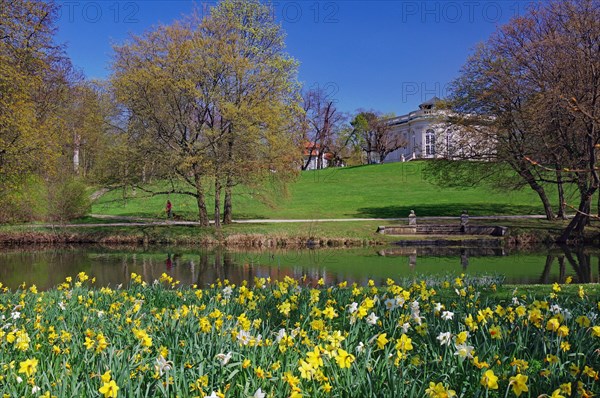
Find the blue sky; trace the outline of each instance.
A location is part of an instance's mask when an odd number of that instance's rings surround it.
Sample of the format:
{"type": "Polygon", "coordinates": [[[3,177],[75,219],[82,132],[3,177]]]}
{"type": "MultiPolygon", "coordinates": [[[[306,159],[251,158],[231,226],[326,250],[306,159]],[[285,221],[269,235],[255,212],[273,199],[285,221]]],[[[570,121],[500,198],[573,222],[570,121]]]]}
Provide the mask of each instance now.
{"type": "MultiPolygon", "coordinates": [[[[413,110],[422,102],[433,96],[443,97],[447,92],[449,82],[457,76],[462,65],[476,44],[487,39],[494,30],[514,16],[523,13],[532,0],[398,1],[281,1],[272,2],[273,14],[287,33],[287,51],[300,62],[299,77],[306,87],[321,86],[337,100],[339,110],[350,112],[361,108],[399,115],[413,110]]],[[[215,1],[172,0],[104,1],[66,0],[58,3],[62,5],[57,40],[66,44],[66,49],[75,66],[82,70],[88,78],[107,78],[110,73],[109,67],[113,45],[123,43],[130,33],[141,33],[158,24],[167,24],[198,7],[202,10],[214,5],[215,1]]]]}

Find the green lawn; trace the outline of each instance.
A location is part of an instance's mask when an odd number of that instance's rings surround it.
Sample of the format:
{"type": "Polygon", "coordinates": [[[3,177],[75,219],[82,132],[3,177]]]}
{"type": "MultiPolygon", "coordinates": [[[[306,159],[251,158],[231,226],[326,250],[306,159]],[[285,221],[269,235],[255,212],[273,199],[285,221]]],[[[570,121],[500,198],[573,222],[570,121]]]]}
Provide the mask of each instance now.
{"type": "MultiPolygon", "coordinates": [[[[424,161],[340,168],[303,172],[297,181],[290,185],[287,197],[276,191],[269,196],[270,206],[264,204],[247,191],[240,188],[234,200],[234,219],[270,219],[361,218],[382,217],[387,218],[406,217],[412,208],[420,216],[458,216],[464,208],[472,215],[511,214],[542,214],[542,207],[536,194],[527,188],[520,191],[500,192],[488,186],[460,189],[441,188],[423,179],[424,161]]],[[[121,190],[103,195],[93,206],[92,213],[129,216],[154,217],[164,217],[165,196],[151,197],[139,191],[125,201],[121,190]]],[[[197,209],[194,198],[178,195],[171,195],[174,213],[188,219],[196,219],[197,209]]],[[[210,213],[212,209],[211,197],[208,204],[210,213]]]]}

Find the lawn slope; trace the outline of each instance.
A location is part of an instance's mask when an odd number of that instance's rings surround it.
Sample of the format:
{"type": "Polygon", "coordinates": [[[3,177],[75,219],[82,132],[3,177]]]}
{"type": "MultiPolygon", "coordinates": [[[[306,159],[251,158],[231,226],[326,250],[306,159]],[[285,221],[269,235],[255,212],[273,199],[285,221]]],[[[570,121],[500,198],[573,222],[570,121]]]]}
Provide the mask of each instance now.
{"type": "MultiPolygon", "coordinates": [[[[441,188],[425,180],[423,176],[425,161],[418,161],[320,170],[303,172],[295,183],[290,185],[287,197],[275,192],[268,198],[271,203],[268,207],[243,188],[238,188],[238,194],[234,199],[234,219],[297,219],[338,218],[387,218],[406,217],[412,209],[419,216],[458,216],[464,208],[472,215],[543,214],[543,209],[537,196],[532,190],[501,192],[487,186],[459,189],[441,188]]],[[[163,196],[150,197],[140,192],[124,201],[122,191],[114,191],[104,195],[94,203],[92,212],[98,214],[149,217],[164,217],[164,207],[167,197],[163,196]]],[[[196,219],[197,210],[194,198],[178,195],[170,195],[175,214],[187,219],[196,219]]],[[[209,211],[214,206],[209,198],[209,211]]]]}

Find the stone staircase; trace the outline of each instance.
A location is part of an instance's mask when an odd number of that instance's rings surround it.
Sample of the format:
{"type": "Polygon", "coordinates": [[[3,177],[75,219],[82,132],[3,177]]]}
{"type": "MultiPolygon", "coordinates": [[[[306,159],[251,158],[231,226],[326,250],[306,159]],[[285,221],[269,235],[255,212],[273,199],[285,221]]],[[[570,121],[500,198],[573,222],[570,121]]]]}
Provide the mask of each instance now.
{"type": "Polygon", "coordinates": [[[378,233],[388,235],[472,235],[495,236],[504,236],[507,231],[507,227],[497,226],[473,226],[469,225],[462,227],[461,225],[443,224],[421,224],[417,225],[380,226],[377,231],[378,233]]]}

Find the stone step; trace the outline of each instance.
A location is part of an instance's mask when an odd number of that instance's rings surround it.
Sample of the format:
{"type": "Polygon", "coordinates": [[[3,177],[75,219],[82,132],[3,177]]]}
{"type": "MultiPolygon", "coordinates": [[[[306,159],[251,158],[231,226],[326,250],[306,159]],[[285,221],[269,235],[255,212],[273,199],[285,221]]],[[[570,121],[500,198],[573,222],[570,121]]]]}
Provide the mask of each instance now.
{"type": "Polygon", "coordinates": [[[473,235],[504,236],[508,228],[500,226],[468,226],[463,227],[459,225],[400,225],[398,226],[382,226],[378,227],[377,232],[382,234],[391,235],[414,235],[418,234],[429,235],[473,235]]]}

